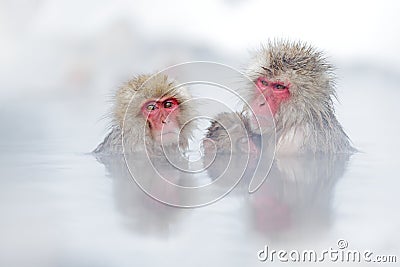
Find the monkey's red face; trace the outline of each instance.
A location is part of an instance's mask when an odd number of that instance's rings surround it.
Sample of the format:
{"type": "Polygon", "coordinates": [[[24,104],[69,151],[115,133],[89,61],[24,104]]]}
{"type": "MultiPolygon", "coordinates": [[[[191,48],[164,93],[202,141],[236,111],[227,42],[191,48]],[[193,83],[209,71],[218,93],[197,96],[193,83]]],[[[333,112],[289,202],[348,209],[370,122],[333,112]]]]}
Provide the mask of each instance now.
{"type": "Polygon", "coordinates": [[[273,115],[275,115],[281,103],[286,100],[290,97],[290,94],[289,89],[290,85],[287,81],[287,83],[280,81],[271,81],[264,77],[259,77],[256,82],[256,84],[258,91],[262,94],[269,105],[273,115]]]}
{"type": "Polygon", "coordinates": [[[143,116],[145,117],[149,124],[150,129],[153,139],[158,142],[162,142],[165,144],[169,144],[174,142],[178,142],[179,131],[180,131],[178,120],[179,114],[179,102],[174,98],[165,97],[161,99],[151,100],[145,103],[141,108],[143,116]]]}
{"type": "Polygon", "coordinates": [[[290,94],[289,90],[290,86],[291,86],[289,82],[285,82],[277,80],[268,79],[262,76],[257,79],[255,83],[257,88],[256,97],[250,104],[251,107],[258,121],[253,121],[251,122],[253,129],[258,128],[258,124],[261,129],[271,127],[272,121],[271,114],[272,111],[272,116],[275,116],[281,104],[282,103],[290,98],[290,94]],[[271,110],[271,112],[269,111],[269,107],[271,110]]]}

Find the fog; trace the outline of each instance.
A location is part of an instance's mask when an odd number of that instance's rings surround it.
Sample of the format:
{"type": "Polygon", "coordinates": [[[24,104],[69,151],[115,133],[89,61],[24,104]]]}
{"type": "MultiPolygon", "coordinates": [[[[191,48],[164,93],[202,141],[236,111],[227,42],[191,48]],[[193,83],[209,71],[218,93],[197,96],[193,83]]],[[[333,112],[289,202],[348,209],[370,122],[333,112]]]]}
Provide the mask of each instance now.
{"type": "MultiPolygon", "coordinates": [[[[176,1],[26,1],[0,1],[0,169],[0,266],[205,266],[253,266],[279,263],[259,262],[256,254],[267,245],[272,249],[313,249],[319,251],[337,246],[338,239],[346,239],[350,249],[369,250],[378,255],[400,255],[399,236],[400,217],[397,210],[399,181],[397,173],[399,142],[400,52],[400,33],[399,4],[395,1],[242,1],[238,0],[186,2],[176,1]],[[247,192],[248,177],[225,197],[213,204],[193,209],[174,208],[157,202],[142,192],[132,180],[121,159],[97,159],[90,153],[107,133],[108,120],[104,118],[110,108],[110,97],[123,82],[137,74],[158,71],[175,64],[194,61],[212,61],[240,70],[245,70],[251,52],[269,39],[282,38],[305,41],[324,51],[336,67],[338,100],[335,104],[337,116],[359,152],[349,158],[287,159],[275,162],[267,180],[254,195],[247,192]]],[[[209,97],[232,104],[220,91],[216,92],[193,90],[195,97],[209,97]]],[[[210,181],[221,169],[218,164],[198,176],[198,181],[210,181]]],[[[170,173],[175,179],[182,179],[181,174],[170,173]]],[[[239,157],[232,160],[239,163],[244,159],[239,157]]],[[[322,265],[336,264],[326,260],[322,265]]]]}

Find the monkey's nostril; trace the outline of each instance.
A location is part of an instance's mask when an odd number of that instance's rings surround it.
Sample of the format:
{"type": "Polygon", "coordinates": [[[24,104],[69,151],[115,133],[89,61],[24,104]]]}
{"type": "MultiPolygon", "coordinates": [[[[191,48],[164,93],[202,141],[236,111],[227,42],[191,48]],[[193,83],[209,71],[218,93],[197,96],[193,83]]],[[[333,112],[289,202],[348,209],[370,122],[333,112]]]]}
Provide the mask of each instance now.
{"type": "Polygon", "coordinates": [[[260,107],[265,106],[266,103],[264,102],[260,104],[260,107]]]}

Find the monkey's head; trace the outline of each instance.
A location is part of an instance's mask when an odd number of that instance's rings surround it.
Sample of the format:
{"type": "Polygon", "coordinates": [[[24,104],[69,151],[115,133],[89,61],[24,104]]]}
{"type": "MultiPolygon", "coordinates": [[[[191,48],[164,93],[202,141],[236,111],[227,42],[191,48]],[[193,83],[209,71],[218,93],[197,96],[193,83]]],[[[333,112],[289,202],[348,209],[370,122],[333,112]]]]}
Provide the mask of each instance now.
{"type": "Polygon", "coordinates": [[[123,131],[123,134],[136,141],[129,144],[142,146],[146,140],[146,144],[150,146],[180,144],[182,148],[186,148],[188,144],[188,139],[191,138],[192,128],[190,121],[194,113],[193,109],[187,101],[190,99],[190,95],[185,88],[177,86],[173,80],[169,79],[166,75],[158,74],[154,75],[140,75],[129,81],[117,91],[114,112],[116,122],[123,131]]]}
{"type": "Polygon", "coordinates": [[[267,117],[267,119],[257,121],[252,115],[251,126],[253,130],[259,129],[258,122],[262,125],[263,121],[271,121],[271,115],[276,124],[277,129],[280,127],[289,127],[314,118],[320,118],[321,114],[329,112],[333,110],[332,100],[331,96],[335,96],[333,68],[326,60],[321,52],[306,44],[300,42],[278,41],[270,42],[258,51],[253,58],[247,73],[256,86],[250,93],[249,98],[249,104],[257,118],[263,118],[267,117]]]}

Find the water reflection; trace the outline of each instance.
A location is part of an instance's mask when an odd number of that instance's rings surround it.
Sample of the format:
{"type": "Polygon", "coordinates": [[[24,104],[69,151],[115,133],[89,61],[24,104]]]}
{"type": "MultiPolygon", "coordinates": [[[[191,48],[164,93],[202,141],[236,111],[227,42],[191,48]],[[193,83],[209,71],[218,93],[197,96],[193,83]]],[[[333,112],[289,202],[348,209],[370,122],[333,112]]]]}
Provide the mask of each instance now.
{"type": "Polygon", "coordinates": [[[339,155],[327,155],[316,157],[311,156],[293,157],[285,157],[276,159],[273,165],[268,179],[257,193],[251,196],[250,204],[251,208],[251,219],[254,230],[263,234],[273,239],[290,236],[291,239],[300,238],[312,238],[324,231],[329,229],[332,221],[332,202],[335,184],[343,176],[349,159],[349,155],[341,154],[339,155]]]}
{"type": "MultiPolygon", "coordinates": [[[[274,159],[271,169],[265,182],[255,193],[243,197],[248,191],[248,186],[254,174],[258,159],[250,158],[249,164],[241,183],[232,194],[233,197],[242,197],[246,207],[250,231],[254,232],[263,238],[274,239],[294,239],[313,238],[320,233],[329,229],[332,222],[332,202],[335,184],[344,175],[350,155],[346,154],[335,154],[337,155],[301,156],[281,156],[274,159]]],[[[229,155],[225,155],[216,160],[215,164],[208,169],[209,177],[217,177],[223,170],[229,155]]],[[[234,156],[230,160],[240,162],[244,160],[243,156],[234,156]]],[[[235,162],[232,166],[238,166],[235,162]]]]}
{"type": "MultiPolygon", "coordinates": [[[[129,170],[126,162],[124,156],[102,156],[97,158],[106,168],[107,175],[112,179],[113,185],[113,192],[117,210],[119,210],[123,216],[124,220],[123,222],[125,226],[133,231],[137,234],[146,235],[153,235],[159,237],[168,237],[172,229],[180,220],[183,210],[166,205],[152,198],[139,188],[135,182],[129,170]]],[[[141,170],[141,174],[151,183],[158,175],[149,164],[146,155],[137,154],[135,159],[130,159],[131,161],[135,160],[136,164],[141,170]]],[[[172,182],[178,182],[181,178],[182,173],[173,167],[160,157],[157,161],[159,165],[157,169],[162,171],[161,174],[172,182]]],[[[160,194],[178,198],[183,197],[173,190],[169,190],[173,187],[165,188],[159,187],[160,183],[154,182],[152,188],[160,194]]]]}
{"type": "MultiPolygon", "coordinates": [[[[266,181],[254,194],[248,194],[248,188],[258,163],[258,158],[245,155],[218,155],[208,169],[201,173],[192,173],[175,168],[165,158],[159,157],[152,160],[154,165],[150,164],[146,157],[137,156],[126,161],[135,161],[135,166],[140,169],[142,181],[148,181],[144,185],[159,196],[178,202],[189,202],[198,196],[175,186],[166,186],[162,183],[157,182],[160,176],[172,183],[182,186],[193,187],[207,182],[214,187],[210,194],[219,190],[227,190],[238,178],[243,177],[235,188],[223,201],[231,201],[237,205],[235,214],[241,213],[240,220],[244,221],[249,233],[253,232],[263,240],[310,239],[328,230],[332,223],[332,202],[335,185],[345,172],[349,158],[346,154],[315,156],[278,157],[274,160],[266,181]],[[243,170],[243,162],[247,162],[247,168],[243,170]]],[[[124,224],[133,231],[142,235],[152,235],[160,237],[168,237],[173,232],[179,232],[179,226],[193,210],[173,207],[164,204],[150,197],[140,189],[134,181],[123,157],[113,157],[97,158],[105,166],[108,174],[113,181],[114,195],[117,208],[124,217],[124,224]]],[[[208,206],[202,208],[207,213],[208,206]]]]}

